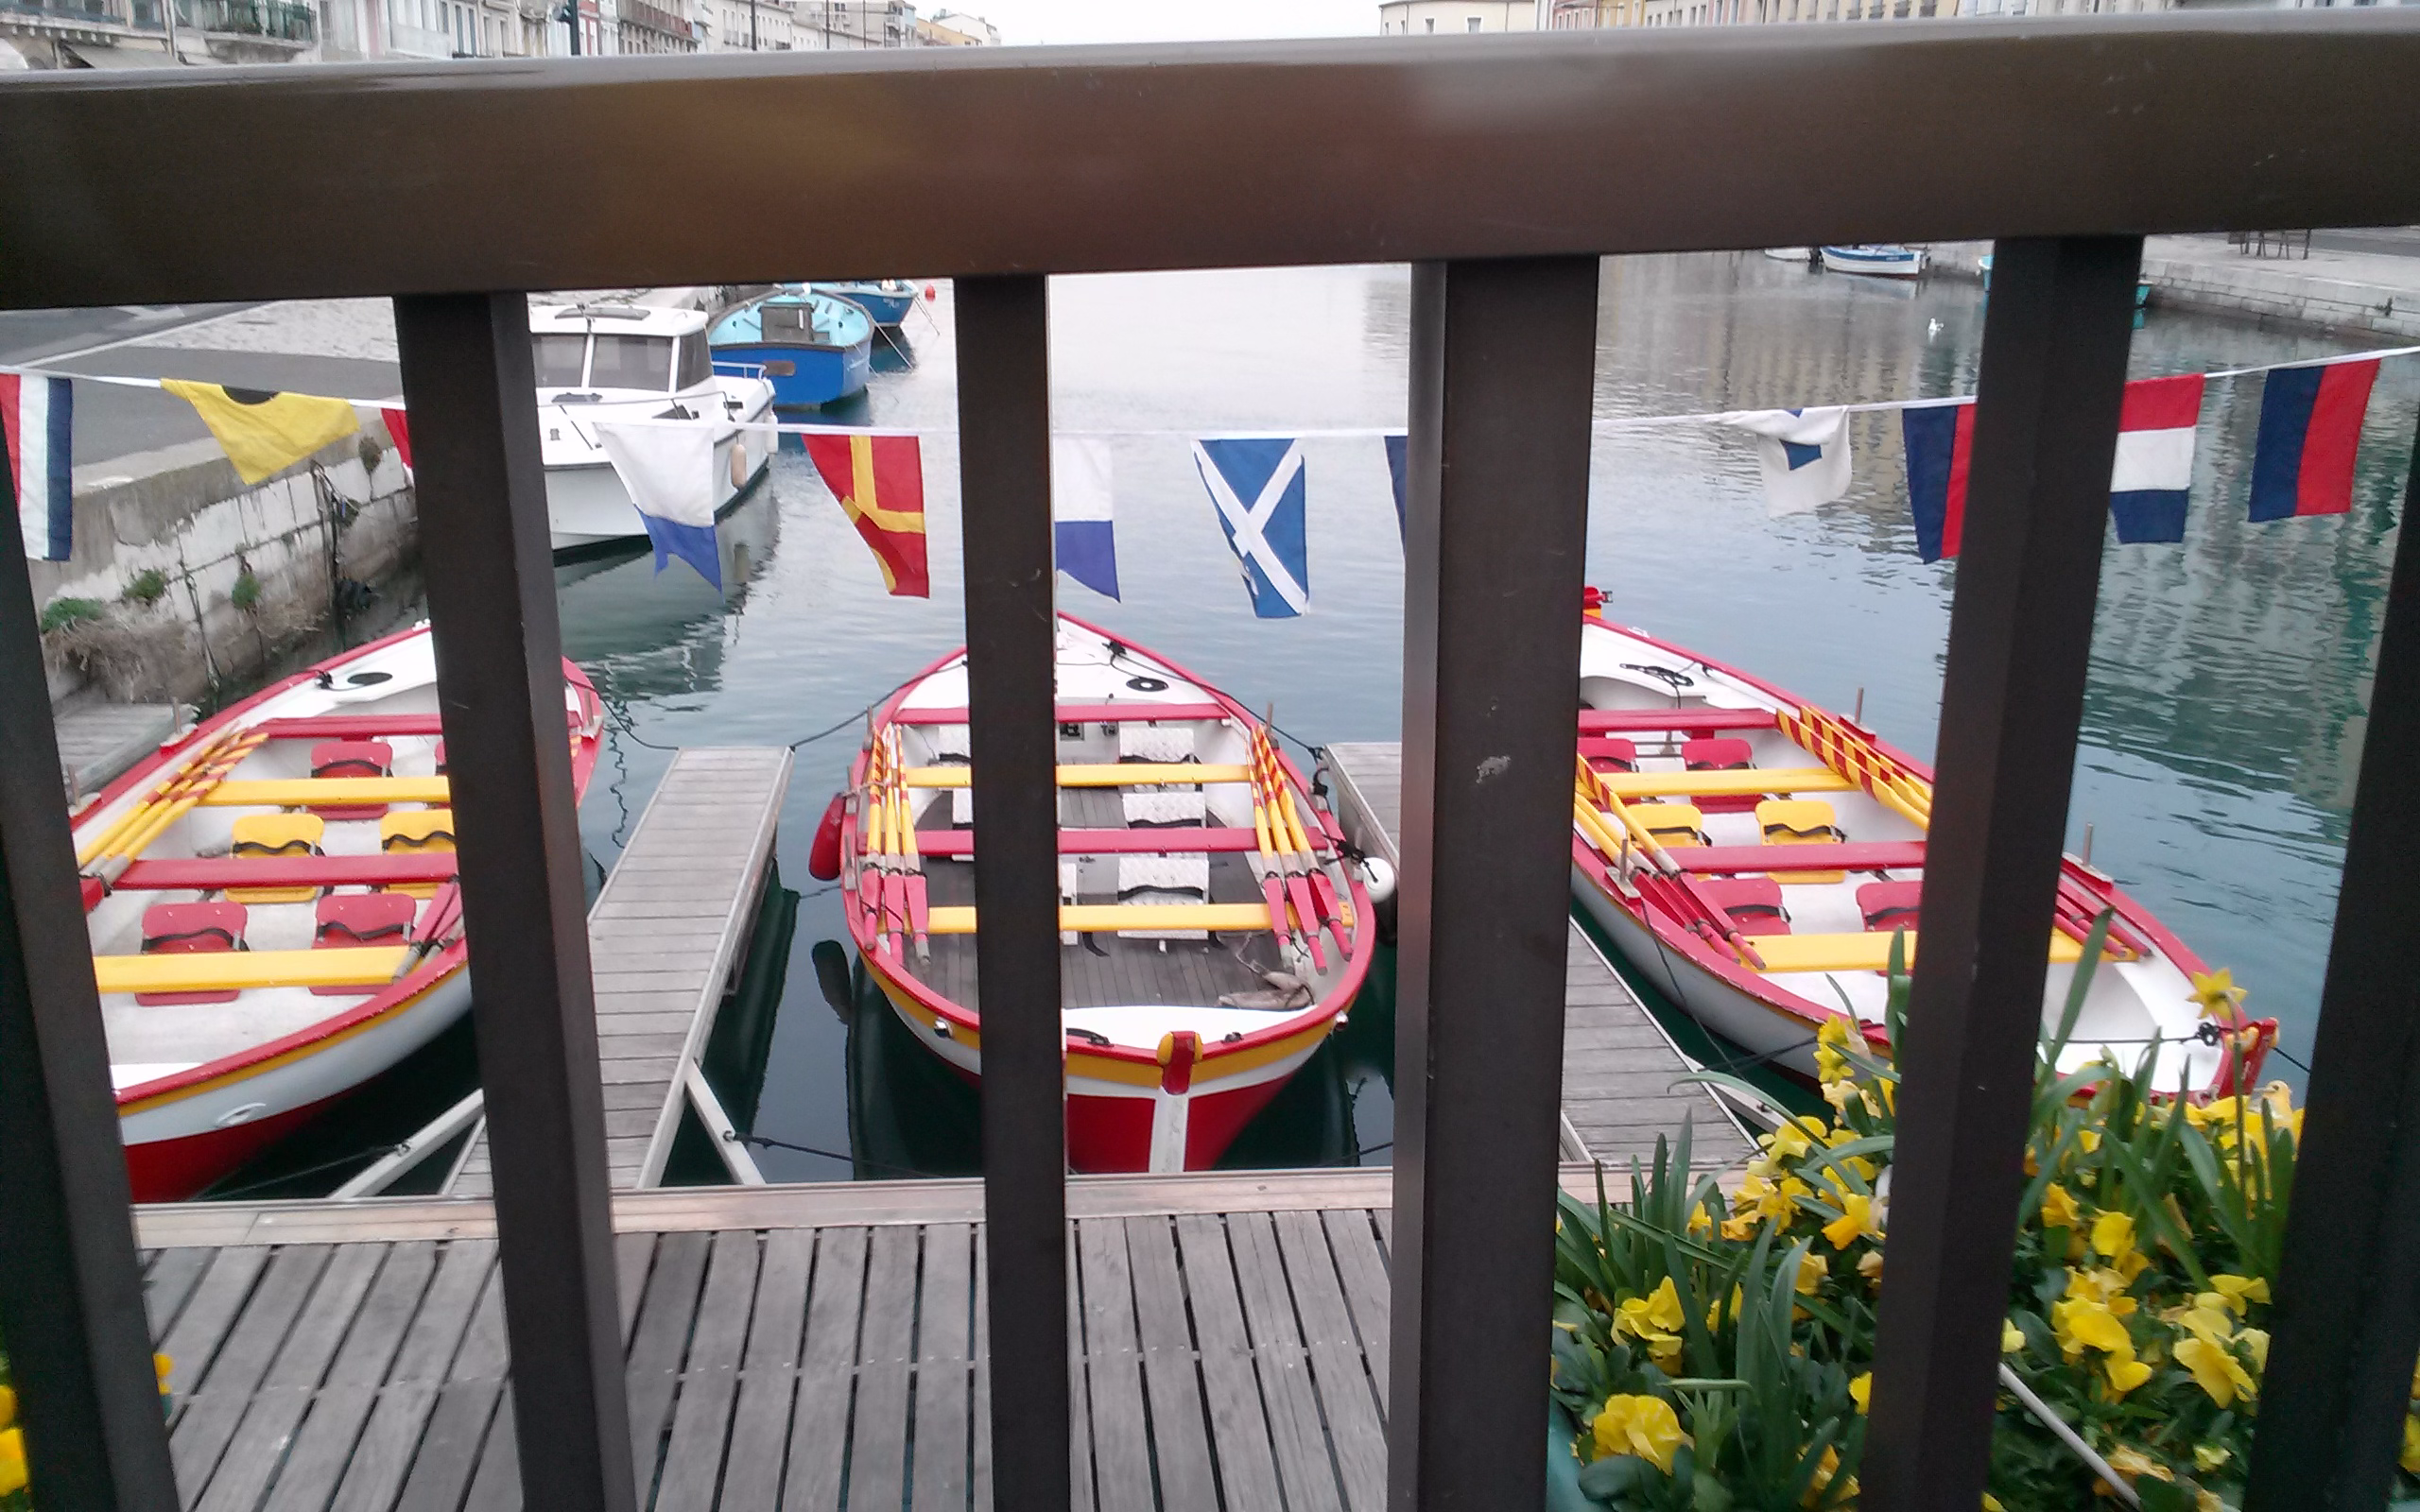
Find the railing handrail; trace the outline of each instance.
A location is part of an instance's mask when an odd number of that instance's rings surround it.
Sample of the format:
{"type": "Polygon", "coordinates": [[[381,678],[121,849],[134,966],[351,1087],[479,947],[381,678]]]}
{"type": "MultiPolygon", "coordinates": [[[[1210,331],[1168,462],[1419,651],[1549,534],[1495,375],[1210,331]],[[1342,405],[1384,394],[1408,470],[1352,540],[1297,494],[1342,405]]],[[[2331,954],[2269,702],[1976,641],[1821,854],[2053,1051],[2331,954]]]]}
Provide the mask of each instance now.
{"type": "Polygon", "coordinates": [[[2412,223],[2420,205],[2420,10],[2389,8],[1853,26],[1789,26],[1189,47],[840,51],[214,70],[209,77],[56,72],[10,80],[0,103],[0,308],[825,277],[1283,265],[1695,249],[1810,243],[2412,223]],[[223,152],[224,141],[314,141],[335,127],[350,136],[418,142],[444,173],[363,173],[344,161],[223,152]],[[54,144],[104,139],[146,121],[147,173],[100,177],[54,144]],[[763,195],[759,168],[729,144],[752,139],[865,142],[790,163],[783,195],[763,195]],[[224,206],[272,201],[291,212],[266,242],[224,206]],[[1991,123],[1987,141],[1925,129],[1947,121],[1991,123]]]}

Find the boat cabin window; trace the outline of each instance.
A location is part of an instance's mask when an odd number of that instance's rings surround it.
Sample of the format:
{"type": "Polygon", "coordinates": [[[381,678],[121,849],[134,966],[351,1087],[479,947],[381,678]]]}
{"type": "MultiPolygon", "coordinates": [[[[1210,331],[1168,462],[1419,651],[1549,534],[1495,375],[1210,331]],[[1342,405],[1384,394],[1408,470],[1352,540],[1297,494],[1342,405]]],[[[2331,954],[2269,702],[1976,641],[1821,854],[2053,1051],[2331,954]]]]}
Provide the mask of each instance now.
{"type": "Polygon", "coordinates": [[[675,389],[684,390],[708,382],[712,375],[712,359],[706,333],[702,330],[676,337],[676,358],[678,366],[674,383],[675,389]]]}
{"type": "Polygon", "coordinates": [[[582,383],[587,339],[583,334],[545,334],[533,336],[532,343],[536,385],[542,387],[577,387],[582,383]]]}
{"type": "Polygon", "coordinates": [[[766,340],[794,339],[813,339],[810,306],[801,304],[767,304],[759,307],[762,335],[766,340]]]}
{"type": "Polygon", "coordinates": [[[596,388],[638,389],[661,392],[669,391],[673,354],[671,338],[599,333],[594,336],[594,350],[588,386],[596,388]]]}

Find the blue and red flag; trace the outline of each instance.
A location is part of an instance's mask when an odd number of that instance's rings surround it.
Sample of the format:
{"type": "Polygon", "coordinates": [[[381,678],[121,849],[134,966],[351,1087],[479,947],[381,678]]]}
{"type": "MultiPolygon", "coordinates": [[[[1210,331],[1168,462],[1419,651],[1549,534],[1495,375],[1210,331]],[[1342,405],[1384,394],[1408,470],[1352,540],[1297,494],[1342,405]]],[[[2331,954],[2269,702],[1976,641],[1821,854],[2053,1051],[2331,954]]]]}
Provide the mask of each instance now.
{"type": "Polygon", "coordinates": [[[1901,411],[1910,501],[1920,557],[1927,562],[1957,557],[1961,548],[1976,404],[1970,399],[1952,404],[1913,407],[1901,411]]]}
{"type": "Polygon", "coordinates": [[[2299,517],[2344,513],[2350,510],[2354,465],[2362,421],[2379,366],[2373,360],[2274,369],[2266,375],[2254,461],[2249,517],[2255,523],[2299,517]]]}
{"type": "Polygon", "coordinates": [[[2182,542],[2193,471],[2196,432],[2206,381],[2201,373],[2132,382],[2125,386],[2112,479],[2111,511],[2120,543],[2182,542]]]}
{"type": "Polygon", "coordinates": [[[72,385],[65,379],[0,370],[0,438],[4,438],[9,479],[17,508],[25,555],[32,559],[65,560],[71,556],[73,513],[72,469],[72,385]]]}

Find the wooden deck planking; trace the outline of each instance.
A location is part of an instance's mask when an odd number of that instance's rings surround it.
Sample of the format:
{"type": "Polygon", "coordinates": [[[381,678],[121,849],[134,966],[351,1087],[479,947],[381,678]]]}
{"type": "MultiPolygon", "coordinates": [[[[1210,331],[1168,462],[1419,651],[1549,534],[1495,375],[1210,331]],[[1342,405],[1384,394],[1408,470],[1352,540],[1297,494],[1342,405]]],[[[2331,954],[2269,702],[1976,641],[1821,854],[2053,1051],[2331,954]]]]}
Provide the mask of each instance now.
{"type": "MultiPolygon", "coordinates": [[[[654,1185],[687,1102],[682,1070],[710,1035],[725,986],[737,969],[772,848],[774,830],[791,769],[791,754],[782,747],[683,747],[670,765],[588,916],[600,1073],[608,1091],[608,1164],[616,1189],[654,1185]]],[[[492,1194],[492,1170],[482,1120],[450,1191],[461,1196],[492,1194]]]]}
{"type": "MultiPolygon", "coordinates": [[[[1566,1127],[1566,1159],[1601,1160],[1626,1168],[1632,1158],[1651,1159],[1657,1137],[1676,1134],[1685,1118],[1692,1127],[1693,1165],[1702,1170],[1736,1166],[1754,1152],[1738,1124],[1709,1091],[1676,1081],[1697,1067],[1681,1053],[1575,919],[1567,931],[1562,1105],[1566,1127]]],[[[1399,865],[1401,747],[1385,743],[1348,743],[1327,747],[1326,758],[1337,794],[1336,812],[1348,836],[1362,849],[1399,865]]]]}

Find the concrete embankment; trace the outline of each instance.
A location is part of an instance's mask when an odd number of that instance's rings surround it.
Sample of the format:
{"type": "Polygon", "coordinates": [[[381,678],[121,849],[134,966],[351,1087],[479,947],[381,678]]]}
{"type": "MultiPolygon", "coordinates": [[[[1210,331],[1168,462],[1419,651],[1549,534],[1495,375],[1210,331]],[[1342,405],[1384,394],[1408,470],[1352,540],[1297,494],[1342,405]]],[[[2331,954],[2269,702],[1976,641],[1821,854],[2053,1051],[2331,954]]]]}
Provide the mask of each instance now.
{"type": "MultiPolygon", "coordinates": [[[[2221,236],[2159,236],[2147,239],[2143,266],[2152,307],[2194,310],[2344,334],[2420,342],[2420,257],[2318,248],[2305,257],[2255,257],[2238,251],[2221,236]]],[[[1979,262],[1990,243],[1936,243],[1932,249],[1935,267],[1944,272],[1979,278],[1979,262]]]]}

